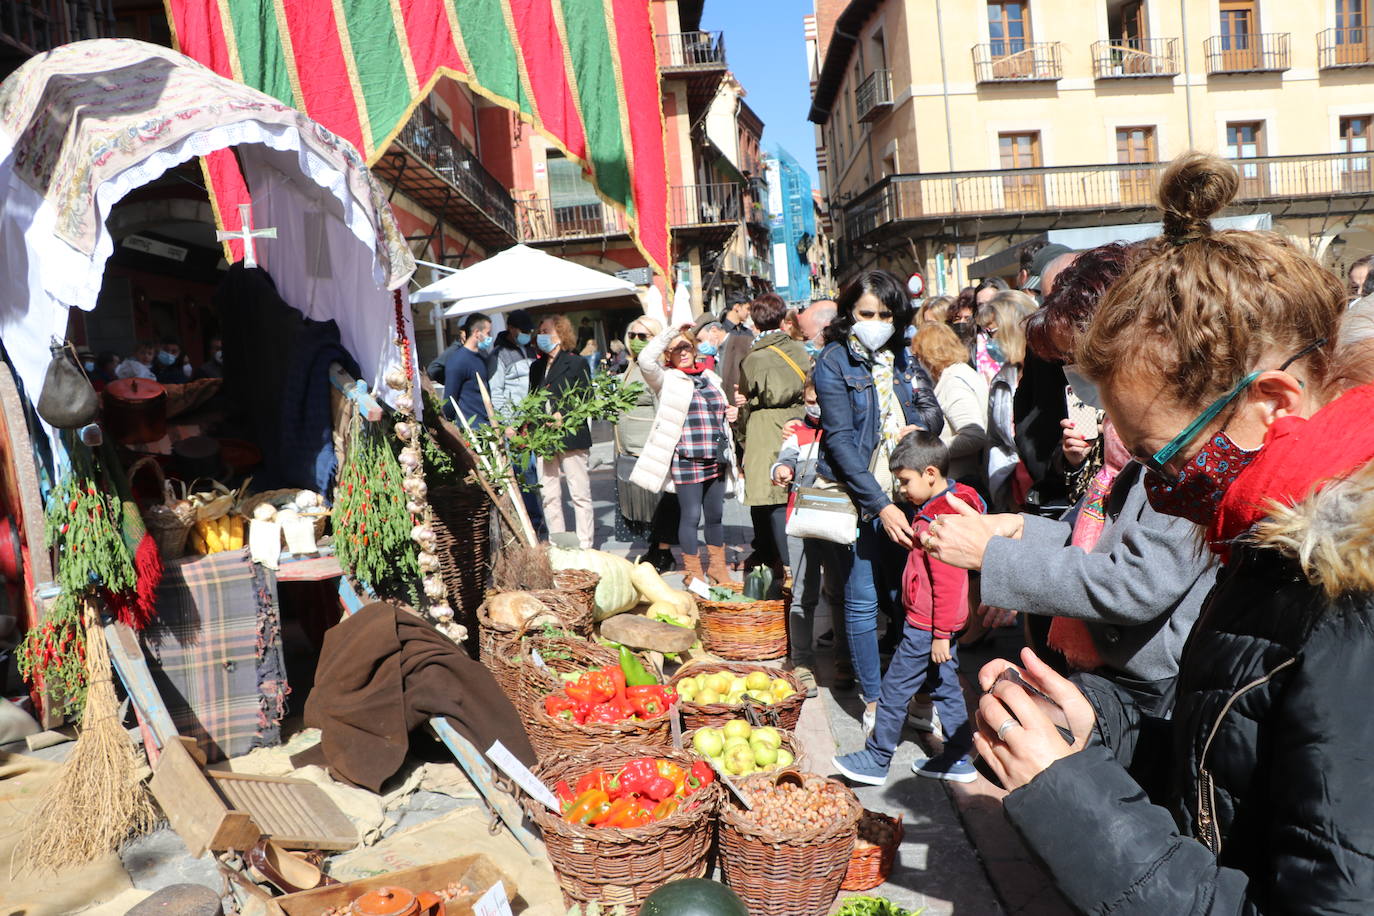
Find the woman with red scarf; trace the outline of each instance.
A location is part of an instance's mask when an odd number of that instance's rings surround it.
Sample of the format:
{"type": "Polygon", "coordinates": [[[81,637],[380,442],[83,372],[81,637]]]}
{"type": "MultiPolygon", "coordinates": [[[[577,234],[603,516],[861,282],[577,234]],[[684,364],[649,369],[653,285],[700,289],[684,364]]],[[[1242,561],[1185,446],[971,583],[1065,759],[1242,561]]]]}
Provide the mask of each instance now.
{"type": "Polygon", "coordinates": [[[1110,290],[1077,350],[1079,370],[1098,385],[1102,402],[1129,452],[1147,468],[1149,497],[1156,510],[1195,521],[1223,567],[1181,658],[1168,764],[1171,785],[1166,807],[1155,807],[1107,749],[1087,741],[1093,710],[1073,685],[1025,651],[1025,677],[1062,708],[1073,740],[1063,737],[1038,700],[1011,680],[998,680],[1008,662],[991,662],[980,673],[978,752],[1009,790],[1004,811],[1071,903],[1083,913],[1374,913],[1374,547],[1374,387],[1339,390],[1331,373],[1345,294],[1340,281],[1285,240],[1271,234],[1213,230],[1207,219],[1235,197],[1239,176],[1225,161],[1195,153],[1177,159],[1161,180],[1164,231],[1110,290]]]}

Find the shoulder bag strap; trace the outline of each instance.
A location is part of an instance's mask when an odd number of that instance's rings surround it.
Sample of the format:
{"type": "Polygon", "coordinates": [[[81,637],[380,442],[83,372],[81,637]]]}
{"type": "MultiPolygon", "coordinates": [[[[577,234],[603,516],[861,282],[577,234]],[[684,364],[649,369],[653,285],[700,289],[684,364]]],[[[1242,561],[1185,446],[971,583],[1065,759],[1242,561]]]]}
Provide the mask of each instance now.
{"type": "Polygon", "coordinates": [[[764,349],[773,351],[777,353],[798,375],[800,379],[804,382],[807,374],[779,347],[775,345],[770,345],[764,349]]]}

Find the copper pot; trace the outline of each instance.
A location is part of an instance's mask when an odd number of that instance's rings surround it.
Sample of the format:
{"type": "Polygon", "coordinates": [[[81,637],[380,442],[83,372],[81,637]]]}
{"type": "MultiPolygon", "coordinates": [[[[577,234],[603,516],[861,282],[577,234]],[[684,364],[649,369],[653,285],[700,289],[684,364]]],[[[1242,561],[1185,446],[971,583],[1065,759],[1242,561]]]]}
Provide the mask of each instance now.
{"type": "Polygon", "coordinates": [[[108,384],[103,393],[102,427],[119,444],[135,444],[152,442],[162,439],[166,434],[166,390],[160,383],[147,379],[130,378],[117,380],[108,384]]]}
{"type": "Polygon", "coordinates": [[[445,916],[444,902],[436,895],[427,892],[416,895],[404,888],[393,886],[384,886],[368,893],[353,901],[350,911],[357,916],[445,916]]]}

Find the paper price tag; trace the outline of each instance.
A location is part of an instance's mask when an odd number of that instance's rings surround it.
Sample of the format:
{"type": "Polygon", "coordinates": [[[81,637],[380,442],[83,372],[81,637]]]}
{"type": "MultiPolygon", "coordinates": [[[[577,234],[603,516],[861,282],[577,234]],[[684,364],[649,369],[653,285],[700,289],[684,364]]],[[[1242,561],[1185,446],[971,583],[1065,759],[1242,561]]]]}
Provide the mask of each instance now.
{"type": "Polygon", "coordinates": [[[531,662],[537,667],[546,669],[548,667],[542,658],[542,656],[537,649],[532,648],[530,651],[531,662]]]}
{"type": "Polygon", "coordinates": [[[702,599],[706,600],[710,600],[710,591],[701,579],[694,578],[687,587],[687,590],[692,592],[702,599]]]}
{"type": "Polygon", "coordinates": [[[675,701],[671,706],[669,711],[671,740],[674,748],[680,750],[682,749],[682,731],[678,705],[675,701]]]}
{"type": "Polygon", "coordinates": [[[489,760],[505,773],[532,797],[556,813],[561,812],[557,798],[529,769],[509,752],[500,741],[496,741],[486,753],[489,760]]]}
{"type": "Polygon", "coordinates": [[[747,810],[752,810],[752,804],[742,793],[738,787],[726,773],[720,765],[711,759],[710,764],[716,772],[718,778],[727,788],[741,803],[747,810]]]}
{"type": "Polygon", "coordinates": [[[498,881],[474,903],[473,910],[474,916],[513,916],[502,881],[498,881]]]}

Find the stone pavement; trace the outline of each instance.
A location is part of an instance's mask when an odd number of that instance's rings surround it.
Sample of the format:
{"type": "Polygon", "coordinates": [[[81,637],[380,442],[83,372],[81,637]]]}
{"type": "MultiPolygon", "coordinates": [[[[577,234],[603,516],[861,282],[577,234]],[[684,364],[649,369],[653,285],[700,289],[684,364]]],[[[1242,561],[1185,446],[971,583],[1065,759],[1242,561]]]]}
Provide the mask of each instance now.
{"type": "MultiPolygon", "coordinates": [[[[915,776],[909,768],[918,755],[917,733],[909,729],[893,763],[888,784],[882,787],[856,786],[856,793],[865,807],[903,818],[905,835],[893,873],[886,884],[868,893],[884,896],[910,910],[926,907],[922,916],[1005,914],[1009,916],[1058,916],[1072,912],[1029,854],[1001,812],[1001,799],[1005,792],[981,777],[972,784],[945,783],[915,776]]],[[[829,775],[838,775],[831,765],[832,756],[862,747],[861,703],[856,692],[831,691],[833,658],[821,651],[818,674],[822,684],[819,697],[806,703],[798,729],[810,770],[829,775]]],[[[636,558],[646,547],[614,540],[613,467],[609,429],[596,428],[590,463],[598,548],[636,558]]],[[[975,651],[965,653],[961,663],[970,710],[978,697],[973,679],[980,665],[995,657],[1015,657],[1021,645],[1018,630],[1000,630],[975,651]]],[[[746,544],[750,530],[748,510],[736,500],[728,500],[725,515],[727,544],[746,544]]],[[[937,739],[919,735],[932,754],[942,746],[937,739]]],[[[817,619],[816,633],[828,631],[828,620],[817,619]]]]}

